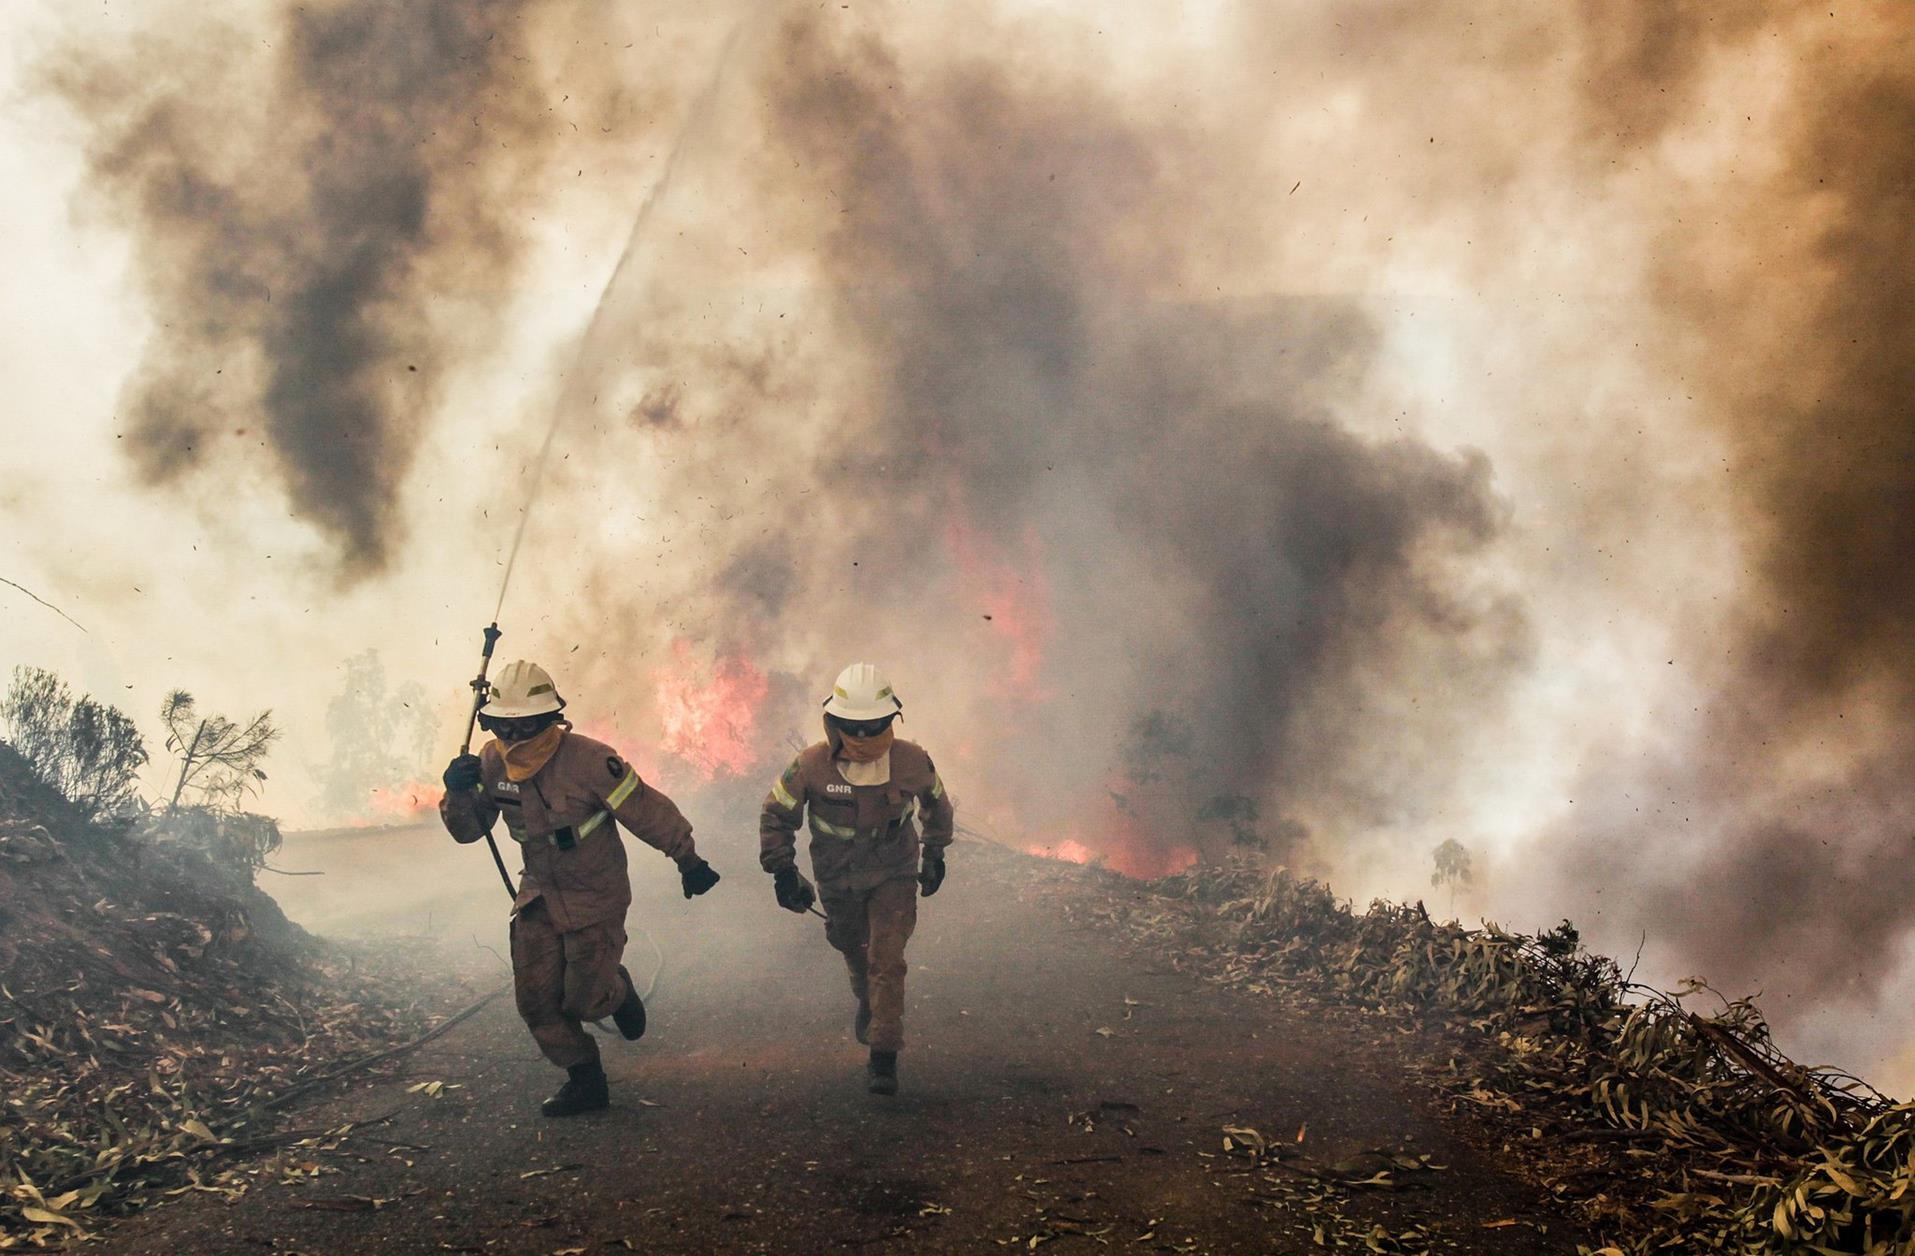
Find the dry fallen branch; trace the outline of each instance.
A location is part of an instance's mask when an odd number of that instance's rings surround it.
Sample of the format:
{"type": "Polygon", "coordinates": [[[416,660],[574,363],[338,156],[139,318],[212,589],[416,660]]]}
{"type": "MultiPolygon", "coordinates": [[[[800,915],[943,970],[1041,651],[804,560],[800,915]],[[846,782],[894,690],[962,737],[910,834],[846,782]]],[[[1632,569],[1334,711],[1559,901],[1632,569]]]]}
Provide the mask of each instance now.
{"type": "Polygon", "coordinates": [[[348,1062],[308,1080],[261,1105],[261,1110],[276,1110],[305,1095],[343,1077],[415,1050],[438,1038],[478,1012],[508,990],[510,986],[501,986],[443,1021],[431,1030],[409,1041],[365,1057],[348,1062]]]}

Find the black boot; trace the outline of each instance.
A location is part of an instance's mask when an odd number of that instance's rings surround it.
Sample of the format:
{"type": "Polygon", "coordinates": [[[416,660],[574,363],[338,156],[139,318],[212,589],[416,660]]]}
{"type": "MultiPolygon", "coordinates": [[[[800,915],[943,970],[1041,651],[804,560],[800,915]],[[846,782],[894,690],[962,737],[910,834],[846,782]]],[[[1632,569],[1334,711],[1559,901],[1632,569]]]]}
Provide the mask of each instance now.
{"type": "Polygon", "coordinates": [[[870,1054],[868,1068],[870,1078],[868,1088],[871,1093],[882,1095],[895,1095],[898,1090],[896,1067],[897,1052],[872,1050],[870,1054]]]}
{"type": "Polygon", "coordinates": [[[646,1011],[628,971],[621,965],[617,971],[626,988],[625,997],[613,1014],[613,1020],[625,1039],[635,1041],[644,1035],[646,1027],[646,1011]]]}
{"type": "Polygon", "coordinates": [[[610,1105],[607,1079],[600,1063],[595,1060],[568,1067],[568,1079],[553,1096],[542,1104],[541,1111],[544,1116],[554,1118],[571,1116],[605,1109],[610,1105]]]}
{"type": "Polygon", "coordinates": [[[868,1045],[869,1039],[869,1029],[872,1013],[867,999],[859,999],[854,1020],[854,1035],[858,1043],[868,1045]]]}

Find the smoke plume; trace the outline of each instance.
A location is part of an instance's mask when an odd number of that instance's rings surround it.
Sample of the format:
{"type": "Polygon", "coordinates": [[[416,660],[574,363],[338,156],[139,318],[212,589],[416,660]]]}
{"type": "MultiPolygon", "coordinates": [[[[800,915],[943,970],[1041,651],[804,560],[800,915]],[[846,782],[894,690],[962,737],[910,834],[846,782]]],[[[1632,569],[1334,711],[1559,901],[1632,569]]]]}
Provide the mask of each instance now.
{"type": "MultiPolygon", "coordinates": [[[[1905,645],[1915,601],[1915,280],[1905,263],[1915,208],[1915,21],[1893,5],[1488,5],[1381,0],[1333,5],[1104,6],[1095,20],[1009,0],[996,4],[750,9],[731,72],[628,255],[574,379],[548,497],[528,531],[523,628],[643,763],[670,727],[727,791],[712,810],[742,828],[765,772],[816,726],[812,696],[855,657],[885,662],[971,821],[1009,839],[1074,842],[1145,872],[1240,842],[1359,875],[1416,867],[1439,839],[1497,843],[1482,910],[1587,922],[1611,945],[1647,931],[1673,966],[1848,1005],[1879,998],[1915,937],[1915,656],[1905,645]],[[760,703],[750,720],[718,721],[697,703],[720,689],[760,703]]],[[[94,181],[124,213],[156,329],[128,388],[128,455],[155,484],[268,455],[290,506],[333,540],[347,575],[372,574],[413,524],[402,503],[441,390],[497,326],[480,294],[511,284],[559,136],[550,109],[619,109],[610,52],[524,5],[345,3],[279,10],[269,54],[237,31],[164,54],[218,73],[194,91],[91,49],[62,61],[56,81],[89,122],[94,181]]],[[[684,83],[708,72],[667,40],[646,54],[684,83]]],[[[513,436],[528,455],[547,435],[543,412],[513,436]]]]}
{"type": "Polygon", "coordinates": [[[674,460],[654,499],[665,516],[692,519],[720,492],[742,507],[731,519],[704,519],[696,553],[729,555],[721,565],[663,563],[632,596],[614,570],[594,578],[593,619],[642,624],[641,602],[678,574],[717,651],[766,660],[819,688],[860,648],[909,668],[935,724],[991,743],[964,766],[991,782],[972,796],[1008,807],[1023,827],[1135,822],[1183,845],[1199,810],[1254,824],[1214,825],[1214,835],[1286,847],[1320,814],[1368,825],[1415,811],[1418,791],[1395,788],[1427,765],[1382,778],[1353,769],[1386,721],[1403,744],[1459,734],[1525,647],[1520,613],[1461,572],[1503,523],[1487,460],[1408,439],[1360,438],[1335,418],[1375,351],[1376,333],[1356,301],[1322,297],[1211,301],[1179,291],[1188,258],[1175,224],[1190,211],[1175,153],[1196,143],[1076,73],[1010,75],[982,62],[905,68],[879,39],[800,18],[780,30],[757,109],[777,183],[760,188],[783,262],[806,268],[817,344],[766,343],[748,321],[715,346],[709,329],[692,345],[653,342],[646,371],[659,381],[702,380],[708,397],[640,385],[627,430],[674,460]],[[1419,716],[1398,698],[1411,676],[1446,673],[1419,716]],[[660,441],[658,396],[671,396],[672,422],[660,441]],[[750,490],[719,486],[742,472],[750,490]]]}
{"type": "Polygon", "coordinates": [[[519,241],[525,177],[545,119],[523,40],[526,6],[501,0],[423,6],[378,0],[287,7],[263,66],[241,35],[199,25],[110,61],[90,55],[53,70],[57,85],[90,123],[89,156],[96,187],[111,194],[138,241],[137,265],[157,320],[125,398],[126,450],[146,481],[166,484],[208,465],[251,467],[264,456],[293,510],[328,537],[349,575],[380,569],[404,529],[398,505],[436,389],[475,330],[446,319],[483,321],[484,301],[505,284],[519,241]]]}
{"type": "MultiPolygon", "coordinates": [[[[1637,910],[1697,968],[1732,983],[1759,981],[1869,1003],[1897,976],[1897,952],[1915,936],[1915,757],[1906,731],[1915,723],[1915,660],[1907,636],[1915,611],[1915,461],[1915,278],[1897,262],[1915,242],[1915,90],[1908,26],[1876,16],[1836,30],[1827,49],[1805,40],[1772,132],[1773,170],[1751,153],[1756,170],[1723,205],[1719,232],[1672,231],[1659,242],[1659,275],[1670,315],[1694,328],[1676,365],[1697,391],[1699,414],[1724,443],[1736,492],[1731,526],[1746,545],[1748,571],[1738,597],[1701,646],[1710,695],[1679,770],[1659,766],[1638,792],[1656,801],[1648,824],[1605,824],[1580,836],[1570,866],[1642,896],[1637,910]]],[[[1796,33],[1779,22],[1749,34],[1758,40],[1796,33]]]]}

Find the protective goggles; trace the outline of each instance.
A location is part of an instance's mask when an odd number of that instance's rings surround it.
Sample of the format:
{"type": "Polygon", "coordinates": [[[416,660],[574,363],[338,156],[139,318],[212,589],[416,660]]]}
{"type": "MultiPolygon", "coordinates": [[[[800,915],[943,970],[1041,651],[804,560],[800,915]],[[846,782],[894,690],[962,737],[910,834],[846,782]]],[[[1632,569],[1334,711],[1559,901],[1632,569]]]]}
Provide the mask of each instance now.
{"type": "Polygon", "coordinates": [[[482,727],[507,742],[518,742],[528,740],[542,732],[560,717],[558,711],[525,717],[497,717],[480,715],[479,722],[482,727]]]}
{"type": "Polygon", "coordinates": [[[835,716],[830,717],[833,726],[846,736],[863,739],[880,736],[897,716],[891,715],[874,720],[852,721],[835,716]]]}

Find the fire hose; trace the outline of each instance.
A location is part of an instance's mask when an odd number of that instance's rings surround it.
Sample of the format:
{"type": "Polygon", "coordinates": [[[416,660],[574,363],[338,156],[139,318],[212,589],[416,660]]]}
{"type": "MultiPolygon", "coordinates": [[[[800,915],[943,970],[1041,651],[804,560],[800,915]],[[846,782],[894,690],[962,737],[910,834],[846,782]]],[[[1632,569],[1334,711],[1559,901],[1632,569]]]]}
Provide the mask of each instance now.
{"type": "MultiPolygon", "coordinates": [[[[469,754],[478,715],[487,698],[489,668],[496,644],[502,634],[495,621],[483,630],[484,642],[480,670],[470,683],[473,694],[467,728],[460,749],[461,756],[469,754]]],[[[492,833],[488,831],[484,838],[508,895],[516,900],[518,891],[513,883],[492,833]]],[[[805,910],[821,919],[827,919],[826,915],[813,904],[805,910]]]]}
{"type": "MultiPolygon", "coordinates": [[[[684,118],[658,178],[639,207],[620,257],[605,281],[588,322],[573,351],[573,361],[554,404],[547,430],[536,459],[503,573],[492,623],[485,630],[481,669],[472,683],[474,697],[461,755],[468,755],[479,710],[486,700],[488,668],[500,633],[498,623],[533,511],[539,499],[548,465],[566,416],[583,405],[591,373],[584,368],[603,348],[610,333],[606,319],[618,282],[648,236],[648,225],[672,183],[676,170],[711,115],[745,23],[742,17],[732,28],[721,47],[707,83],[684,118]]],[[[493,836],[488,832],[485,839],[506,890],[516,900],[517,892],[493,836]]]]}
{"type": "MultiPolygon", "coordinates": [[[[478,714],[487,699],[489,666],[497,643],[502,634],[495,621],[483,630],[484,643],[481,664],[478,674],[470,683],[473,690],[473,697],[467,727],[460,751],[461,756],[469,755],[478,714]]],[[[488,830],[483,836],[508,895],[516,901],[518,891],[513,883],[492,833],[488,830]]]]}
{"type": "MultiPolygon", "coordinates": [[[[489,665],[502,633],[495,621],[483,630],[484,641],[480,670],[470,684],[474,694],[466,730],[460,751],[461,756],[469,754],[478,715],[487,698],[489,665]]],[[[488,830],[483,836],[508,895],[516,902],[517,892],[492,833],[488,830]]],[[[646,989],[640,997],[644,1000],[651,1000],[664,964],[663,954],[648,932],[641,930],[654,952],[656,963],[646,989]]],[[[601,1033],[607,1033],[600,1022],[592,1022],[601,1033]]]]}

